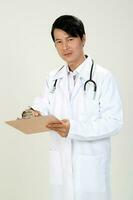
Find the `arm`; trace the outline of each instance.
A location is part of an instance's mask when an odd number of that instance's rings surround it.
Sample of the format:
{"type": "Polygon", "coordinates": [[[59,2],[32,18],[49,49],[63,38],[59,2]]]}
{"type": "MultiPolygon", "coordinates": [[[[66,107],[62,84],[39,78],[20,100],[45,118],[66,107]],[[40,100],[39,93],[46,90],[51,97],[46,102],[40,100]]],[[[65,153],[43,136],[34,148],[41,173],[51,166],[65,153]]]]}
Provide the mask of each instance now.
{"type": "Polygon", "coordinates": [[[22,112],[22,118],[24,119],[28,119],[32,117],[37,117],[42,115],[46,115],[48,114],[49,106],[48,91],[48,85],[47,80],[45,83],[44,94],[36,98],[35,99],[32,106],[22,112]]]}
{"type": "Polygon", "coordinates": [[[32,106],[31,106],[34,110],[39,111],[40,114],[45,115],[49,114],[49,108],[50,104],[48,95],[49,91],[48,81],[46,80],[45,82],[44,91],[43,95],[40,96],[36,98],[35,99],[32,106]]]}

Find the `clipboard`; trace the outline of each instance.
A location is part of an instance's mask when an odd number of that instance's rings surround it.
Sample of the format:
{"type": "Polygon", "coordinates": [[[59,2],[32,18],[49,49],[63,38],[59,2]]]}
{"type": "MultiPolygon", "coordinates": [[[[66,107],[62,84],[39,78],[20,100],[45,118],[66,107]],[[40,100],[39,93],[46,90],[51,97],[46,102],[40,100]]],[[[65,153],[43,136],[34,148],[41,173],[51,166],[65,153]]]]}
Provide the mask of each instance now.
{"type": "Polygon", "coordinates": [[[51,130],[46,127],[49,123],[57,123],[61,121],[53,115],[45,115],[47,116],[43,116],[33,117],[29,119],[18,119],[4,122],[7,124],[26,134],[29,134],[43,132],[51,130]]]}

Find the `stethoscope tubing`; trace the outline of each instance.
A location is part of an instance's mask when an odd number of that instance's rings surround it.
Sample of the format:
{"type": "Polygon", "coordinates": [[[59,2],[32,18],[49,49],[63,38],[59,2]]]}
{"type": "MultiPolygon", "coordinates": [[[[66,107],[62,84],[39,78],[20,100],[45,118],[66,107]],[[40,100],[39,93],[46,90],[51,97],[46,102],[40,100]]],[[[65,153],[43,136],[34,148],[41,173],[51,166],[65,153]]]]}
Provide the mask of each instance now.
{"type": "Polygon", "coordinates": [[[92,58],[92,63],[90,73],[90,79],[85,82],[84,85],[84,91],[86,91],[86,85],[90,82],[94,84],[94,92],[98,91],[97,90],[97,86],[96,82],[92,79],[93,70],[94,66],[94,62],[92,58]]]}
{"type": "MultiPolygon", "coordinates": [[[[84,92],[86,92],[86,88],[88,83],[93,83],[94,87],[94,93],[96,93],[97,89],[97,84],[96,83],[92,78],[94,66],[94,62],[92,58],[92,63],[90,72],[90,76],[89,80],[87,80],[84,84],[84,92]]],[[[52,93],[54,93],[55,92],[58,79],[56,79],[54,83],[52,93]]]]}

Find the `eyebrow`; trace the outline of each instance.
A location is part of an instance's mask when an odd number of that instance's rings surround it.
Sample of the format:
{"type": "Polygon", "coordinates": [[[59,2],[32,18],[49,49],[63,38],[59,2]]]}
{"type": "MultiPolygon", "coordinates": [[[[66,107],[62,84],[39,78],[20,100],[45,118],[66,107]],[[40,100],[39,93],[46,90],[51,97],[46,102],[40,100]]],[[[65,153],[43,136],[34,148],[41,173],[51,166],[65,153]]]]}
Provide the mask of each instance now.
{"type": "MultiPolygon", "coordinates": [[[[61,40],[63,39],[57,38],[56,37],[55,41],[61,40]]],[[[68,37],[64,37],[67,39],[72,37],[74,36],[66,36],[68,37]]]]}
{"type": "Polygon", "coordinates": [[[55,39],[55,41],[61,40],[62,39],[57,39],[59,38],[55,39]]]}

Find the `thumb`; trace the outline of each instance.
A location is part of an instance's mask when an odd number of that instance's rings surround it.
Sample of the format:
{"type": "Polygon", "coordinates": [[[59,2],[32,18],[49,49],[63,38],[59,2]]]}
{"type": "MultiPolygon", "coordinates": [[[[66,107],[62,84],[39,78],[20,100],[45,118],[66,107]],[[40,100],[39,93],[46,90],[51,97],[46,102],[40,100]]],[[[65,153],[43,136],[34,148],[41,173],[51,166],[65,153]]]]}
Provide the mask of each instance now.
{"type": "Polygon", "coordinates": [[[70,120],[66,119],[63,119],[60,121],[64,122],[68,122],[70,120]]]}

